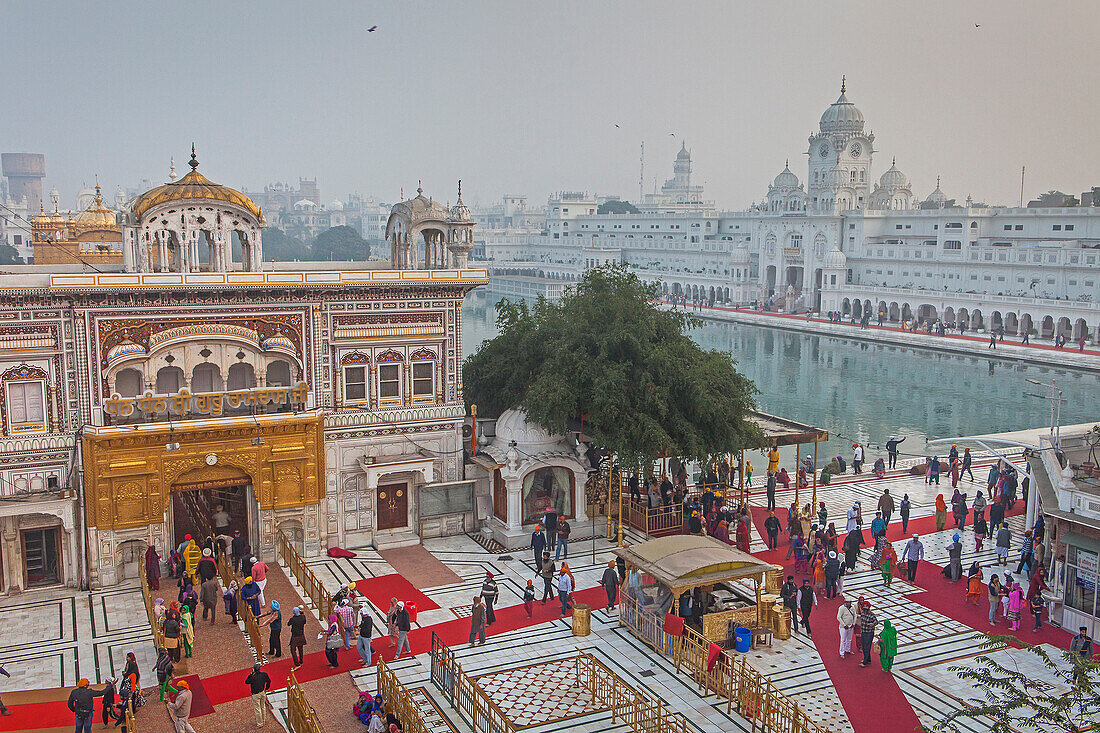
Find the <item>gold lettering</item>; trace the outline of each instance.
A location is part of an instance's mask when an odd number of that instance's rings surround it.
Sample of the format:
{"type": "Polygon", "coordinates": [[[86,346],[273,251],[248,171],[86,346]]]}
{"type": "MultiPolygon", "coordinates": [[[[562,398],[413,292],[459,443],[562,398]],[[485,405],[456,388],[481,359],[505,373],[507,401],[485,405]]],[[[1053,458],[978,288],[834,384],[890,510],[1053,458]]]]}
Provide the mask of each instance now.
{"type": "Polygon", "coordinates": [[[306,402],[308,393],[308,385],[304,382],[300,382],[292,389],[291,396],[291,402],[297,404],[302,404],[306,402]]]}
{"type": "Polygon", "coordinates": [[[171,398],[173,410],[176,414],[185,414],[191,411],[192,405],[192,396],[188,389],[184,388],[171,398]]]}
{"type": "Polygon", "coordinates": [[[117,394],[113,394],[112,397],[104,402],[104,409],[106,413],[113,416],[126,417],[132,414],[134,410],[134,400],[127,398],[122,398],[117,394]]]}

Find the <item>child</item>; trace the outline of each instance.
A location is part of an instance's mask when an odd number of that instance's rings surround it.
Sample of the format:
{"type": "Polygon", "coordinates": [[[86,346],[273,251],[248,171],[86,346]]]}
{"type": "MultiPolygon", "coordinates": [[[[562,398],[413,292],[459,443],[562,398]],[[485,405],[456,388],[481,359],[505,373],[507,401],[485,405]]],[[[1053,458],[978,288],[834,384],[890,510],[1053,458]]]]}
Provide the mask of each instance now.
{"type": "Polygon", "coordinates": [[[896,567],[897,560],[896,553],[893,548],[892,544],[888,543],[882,554],[882,559],[881,572],[884,586],[888,588],[891,584],[893,568],[896,567]]]}
{"type": "Polygon", "coordinates": [[[524,607],[527,614],[528,618],[532,618],[532,612],[534,600],[535,592],[533,581],[529,579],[524,590],[524,607]]]}
{"type": "Polygon", "coordinates": [[[238,623],[237,610],[237,591],[238,589],[236,580],[232,580],[223,595],[223,599],[225,607],[225,614],[231,617],[233,624],[238,623]]]}
{"type": "Polygon", "coordinates": [[[1038,632],[1042,626],[1041,621],[1041,617],[1044,606],[1044,604],[1040,593],[1037,593],[1030,598],[1030,609],[1034,617],[1035,622],[1033,632],[1038,632]]]}

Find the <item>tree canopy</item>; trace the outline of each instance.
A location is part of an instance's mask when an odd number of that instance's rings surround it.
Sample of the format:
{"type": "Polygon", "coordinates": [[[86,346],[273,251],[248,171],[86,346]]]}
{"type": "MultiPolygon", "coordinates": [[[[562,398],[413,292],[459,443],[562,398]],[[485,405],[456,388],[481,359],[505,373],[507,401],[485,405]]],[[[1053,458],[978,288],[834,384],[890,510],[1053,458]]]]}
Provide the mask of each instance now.
{"type": "Polygon", "coordinates": [[[629,202],[620,200],[608,200],[598,205],[597,210],[597,214],[639,214],[639,209],[629,202]]]}
{"type": "Polygon", "coordinates": [[[755,405],[756,385],[737,371],[731,353],[703,350],[685,332],[700,323],[682,312],[661,310],[654,303],[657,286],[644,283],[622,265],[606,265],[589,271],[555,303],[540,297],[536,302],[502,300],[498,305],[498,336],[481,344],[463,366],[466,402],[478,405],[480,414],[497,415],[510,407],[521,406],[530,420],[555,433],[574,428],[583,415],[585,431],[600,447],[617,452],[623,459],[652,459],[662,454],[702,459],[763,444],[758,426],[746,418],[755,405]]]}
{"type": "Polygon", "coordinates": [[[298,238],[287,235],[283,230],[273,227],[264,230],[262,236],[263,256],[265,261],[302,261],[311,259],[310,248],[298,238]]]}
{"type": "Polygon", "coordinates": [[[23,260],[14,247],[6,244],[0,244],[0,265],[23,264],[23,260]]]}
{"type": "Polygon", "coordinates": [[[370,245],[355,229],[349,226],[339,226],[330,228],[319,234],[313,243],[311,252],[313,260],[322,261],[326,260],[349,261],[366,261],[370,255],[370,245]]]}
{"type": "Polygon", "coordinates": [[[1096,729],[1100,719],[1100,664],[1069,651],[1060,650],[1061,664],[1041,646],[1027,644],[1012,636],[993,635],[985,637],[981,644],[984,650],[993,651],[1010,645],[1021,649],[1021,653],[1032,655],[1038,665],[1024,665],[982,654],[965,664],[949,667],[961,679],[970,684],[981,695],[964,700],[965,706],[952,711],[933,725],[922,727],[926,731],[956,731],[955,722],[976,722],[998,733],[1021,730],[1047,730],[1071,733],[1096,729]],[[1046,671],[1038,676],[1034,670],[1039,665],[1046,671]]]}

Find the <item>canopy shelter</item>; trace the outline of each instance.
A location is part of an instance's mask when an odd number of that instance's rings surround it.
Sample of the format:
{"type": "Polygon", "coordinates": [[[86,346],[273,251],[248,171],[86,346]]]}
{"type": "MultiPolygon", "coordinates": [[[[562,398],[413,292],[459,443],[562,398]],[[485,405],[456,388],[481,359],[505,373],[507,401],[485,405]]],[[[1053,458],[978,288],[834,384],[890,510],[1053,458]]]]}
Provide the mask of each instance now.
{"type": "MultiPolygon", "coordinates": [[[[748,419],[756,423],[765,436],[765,445],[777,447],[796,445],[796,461],[800,460],[801,444],[814,444],[813,464],[810,478],[813,489],[813,512],[817,507],[817,443],[827,441],[829,437],[827,430],[780,417],[753,411],[748,419]]],[[[744,483],[744,450],[739,455],[739,464],[741,468],[740,491],[742,505],[747,502],[744,483]]],[[[795,503],[799,507],[799,483],[796,478],[795,503]]]]}
{"type": "Polygon", "coordinates": [[[651,576],[676,596],[700,586],[707,586],[722,582],[751,578],[762,582],[767,571],[771,570],[773,566],[712,537],[691,535],[674,535],[620,548],[613,548],[614,553],[625,560],[628,565],[651,576]]]}
{"type": "Polygon", "coordinates": [[[699,590],[692,596],[705,598],[701,606],[696,606],[691,615],[698,618],[702,636],[716,642],[730,640],[735,627],[760,627],[768,624],[768,616],[761,603],[761,588],[773,566],[712,537],[691,535],[674,535],[612,550],[627,563],[626,576],[620,599],[620,623],[661,653],[671,657],[676,646],[673,637],[665,629],[665,613],[677,614],[677,600],[683,594],[699,590]],[[751,578],[755,592],[755,605],[734,600],[734,606],[708,612],[712,598],[716,605],[721,595],[733,601],[732,588],[720,589],[715,585],[751,578]]]}
{"type": "Polygon", "coordinates": [[[823,429],[760,412],[751,412],[749,419],[757,424],[765,435],[766,443],[770,445],[781,446],[806,444],[827,441],[829,437],[828,431],[823,429]]]}

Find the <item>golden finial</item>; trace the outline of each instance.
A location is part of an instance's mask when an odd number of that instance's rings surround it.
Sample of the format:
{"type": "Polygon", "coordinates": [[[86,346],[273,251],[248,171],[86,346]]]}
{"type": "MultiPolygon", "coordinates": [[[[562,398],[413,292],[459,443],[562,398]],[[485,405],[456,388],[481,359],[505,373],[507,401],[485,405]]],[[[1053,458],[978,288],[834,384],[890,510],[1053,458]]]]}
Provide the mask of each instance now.
{"type": "Polygon", "coordinates": [[[174,156],[170,158],[170,181],[174,181],[176,177],[174,162],[174,156]]]}
{"type": "Polygon", "coordinates": [[[846,76],[842,76],[842,82],[841,93],[844,94],[846,90],[846,76]]]}
{"type": "Polygon", "coordinates": [[[101,189],[100,185],[98,181],[98,174],[95,174],[95,178],[96,182],[95,189],[96,193],[95,198],[95,202],[97,206],[102,205],[101,189]]]}
{"type": "Polygon", "coordinates": [[[199,163],[196,156],[195,144],[193,142],[192,145],[191,158],[188,164],[192,169],[193,171],[197,169],[199,163]]]}

